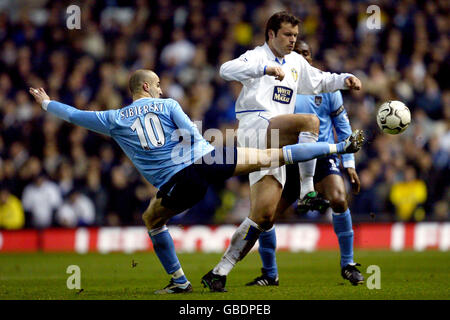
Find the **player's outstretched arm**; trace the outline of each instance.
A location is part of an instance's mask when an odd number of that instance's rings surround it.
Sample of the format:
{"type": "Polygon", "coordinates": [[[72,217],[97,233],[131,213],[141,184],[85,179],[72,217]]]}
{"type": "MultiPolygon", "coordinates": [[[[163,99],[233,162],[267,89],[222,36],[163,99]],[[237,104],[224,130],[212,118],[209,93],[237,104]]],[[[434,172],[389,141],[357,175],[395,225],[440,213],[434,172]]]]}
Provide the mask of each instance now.
{"type": "Polygon", "coordinates": [[[316,94],[329,92],[333,92],[339,90],[353,89],[354,90],[360,90],[362,87],[361,81],[356,77],[349,73],[343,73],[339,74],[335,73],[325,72],[312,66],[301,57],[301,68],[298,81],[299,83],[297,93],[300,94],[316,94]]]}
{"type": "Polygon", "coordinates": [[[30,88],[29,91],[31,95],[35,98],[36,102],[40,104],[43,109],[66,121],[83,127],[90,130],[106,135],[110,135],[108,111],[97,112],[95,111],[87,111],[79,110],[71,106],[55,101],[51,100],[43,88],[35,89],[37,88],[30,88]]]}

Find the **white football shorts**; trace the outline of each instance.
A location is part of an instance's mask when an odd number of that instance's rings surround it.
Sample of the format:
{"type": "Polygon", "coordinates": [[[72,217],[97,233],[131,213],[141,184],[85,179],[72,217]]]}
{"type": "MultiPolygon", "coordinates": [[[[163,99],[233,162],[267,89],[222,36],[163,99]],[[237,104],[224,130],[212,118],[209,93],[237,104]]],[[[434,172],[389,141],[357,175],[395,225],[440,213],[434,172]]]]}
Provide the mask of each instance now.
{"type": "MultiPolygon", "coordinates": [[[[238,147],[245,147],[263,149],[267,149],[267,144],[266,140],[267,136],[267,128],[269,124],[269,119],[276,115],[274,115],[269,112],[246,112],[238,113],[236,116],[239,121],[239,124],[237,134],[237,141],[238,147]]],[[[249,182],[251,186],[267,175],[273,175],[280,183],[284,187],[286,179],[286,172],[284,164],[282,167],[268,169],[264,169],[250,173],[249,174],[249,182]]]]}

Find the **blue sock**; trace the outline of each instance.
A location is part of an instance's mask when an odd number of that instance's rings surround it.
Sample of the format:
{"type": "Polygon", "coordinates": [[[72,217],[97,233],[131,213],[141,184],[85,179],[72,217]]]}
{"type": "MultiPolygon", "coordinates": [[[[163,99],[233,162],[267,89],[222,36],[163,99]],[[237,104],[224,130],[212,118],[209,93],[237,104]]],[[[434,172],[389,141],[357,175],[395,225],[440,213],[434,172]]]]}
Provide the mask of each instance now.
{"type": "Polygon", "coordinates": [[[261,233],[259,237],[259,248],[258,250],[262,261],[263,267],[267,273],[268,276],[275,279],[278,275],[276,260],[276,234],[274,226],[273,228],[261,233]]]}
{"type": "Polygon", "coordinates": [[[338,214],[332,213],[333,224],[334,230],[338,238],[340,248],[341,258],[341,267],[343,267],[350,263],[353,263],[353,240],[354,236],[352,228],[352,221],[349,208],[344,213],[338,214]]]}
{"type": "MultiPolygon", "coordinates": [[[[166,226],[160,228],[154,229],[148,232],[153,244],[153,247],[158,257],[166,272],[171,275],[180,270],[181,266],[177,257],[172,237],[170,235],[166,226]]],[[[182,275],[177,277],[173,277],[175,283],[179,283],[181,284],[187,282],[187,279],[183,273],[182,275]]]]}
{"type": "Polygon", "coordinates": [[[338,152],[342,152],[344,147],[345,143],[339,143],[335,145],[324,142],[317,142],[315,143],[303,143],[291,145],[286,146],[282,148],[284,157],[286,164],[289,164],[306,161],[322,156],[325,156],[334,153],[338,152]],[[336,150],[332,151],[333,147],[336,150]]]}

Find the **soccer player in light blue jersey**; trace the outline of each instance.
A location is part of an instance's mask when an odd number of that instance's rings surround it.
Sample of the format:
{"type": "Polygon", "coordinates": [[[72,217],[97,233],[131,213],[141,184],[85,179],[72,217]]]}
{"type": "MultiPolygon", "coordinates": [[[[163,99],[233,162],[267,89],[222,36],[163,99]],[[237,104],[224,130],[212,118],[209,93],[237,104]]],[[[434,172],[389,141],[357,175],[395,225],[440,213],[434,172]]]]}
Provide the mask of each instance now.
{"type": "MultiPolygon", "coordinates": [[[[192,286],[185,276],[175,252],[174,244],[166,226],[169,219],[175,215],[191,207],[203,198],[209,185],[223,181],[234,175],[247,174],[262,168],[306,161],[316,157],[336,153],[357,152],[363,141],[362,132],[358,130],[346,141],[339,144],[317,143],[307,143],[287,146],[282,149],[256,149],[229,147],[219,148],[212,147],[202,136],[195,125],[183,111],[179,103],[172,99],[161,99],[162,92],[159,77],[151,70],[137,70],[130,76],[129,87],[132,95],[133,103],[120,109],[104,111],[83,111],[56,101],[52,101],[42,88],[30,88],[30,92],[43,109],[64,120],[96,132],[110,136],[116,141],[140,173],[152,184],[159,189],[156,197],[151,200],[148,208],[142,216],[157,255],[166,272],[171,276],[170,283],[164,288],[155,292],[159,294],[172,293],[186,293],[192,291],[192,286]]],[[[234,234],[234,241],[240,241],[241,233],[234,234]]]]}
{"type": "MultiPolygon", "coordinates": [[[[364,279],[353,260],[353,238],[352,221],[347,201],[347,196],[340,166],[340,159],[335,154],[330,156],[317,159],[314,177],[315,189],[329,201],[332,212],[333,227],[338,239],[341,256],[340,264],[342,277],[355,285],[363,283],[364,279]]],[[[297,95],[295,107],[295,114],[316,114],[320,121],[319,137],[318,141],[322,142],[335,143],[333,128],[336,132],[338,141],[342,141],[352,134],[352,130],[343,102],[340,90],[335,92],[316,95],[297,95]]],[[[262,274],[246,285],[250,286],[262,286],[279,285],[278,273],[275,254],[276,246],[275,227],[259,235],[259,252],[263,263],[262,274]]],[[[287,178],[277,210],[276,216],[280,216],[290,205],[298,199],[300,186],[299,181],[299,168],[295,165],[290,165],[286,167],[287,178]]],[[[355,169],[355,163],[353,154],[342,154],[343,166],[348,175],[354,194],[359,193],[360,181],[355,169]]],[[[293,50],[300,54],[311,64],[312,60],[311,50],[308,44],[302,41],[298,41],[293,50]]],[[[273,129],[285,125],[281,123],[272,123],[269,129],[273,129]]]]}

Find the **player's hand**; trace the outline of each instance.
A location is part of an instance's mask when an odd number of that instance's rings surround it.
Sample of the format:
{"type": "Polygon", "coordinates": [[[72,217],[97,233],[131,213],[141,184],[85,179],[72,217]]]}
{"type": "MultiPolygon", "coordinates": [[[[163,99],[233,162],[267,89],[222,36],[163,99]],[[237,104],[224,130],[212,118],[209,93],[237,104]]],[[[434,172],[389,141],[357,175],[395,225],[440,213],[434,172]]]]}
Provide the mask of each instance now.
{"type": "Polygon", "coordinates": [[[43,88],[35,89],[37,88],[30,88],[29,91],[30,93],[35,99],[38,104],[41,105],[44,100],[50,100],[50,98],[47,94],[43,88]]]}
{"type": "Polygon", "coordinates": [[[285,75],[285,74],[281,67],[276,67],[278,66],[272,67],[274,66],[268,66],[266,69],[266,75],[273,76],[274,76],[276,80],[282,81],[284,79],[285,75]]]}
{"type": "Polygon", "coordinates": [[[351,76],[345,79],[345,83],[346,85],[349,89],[360,90],[362,86],[361,81],[357,78],[353,76],[351,76]]]}
{"type": "Polygon", "coordinates": [[[360,191],[360,182],[359,177],[355,169],[353,168],[347,168],[347,173],[349,177],[353,193],[357,195],[360,191]]]}

